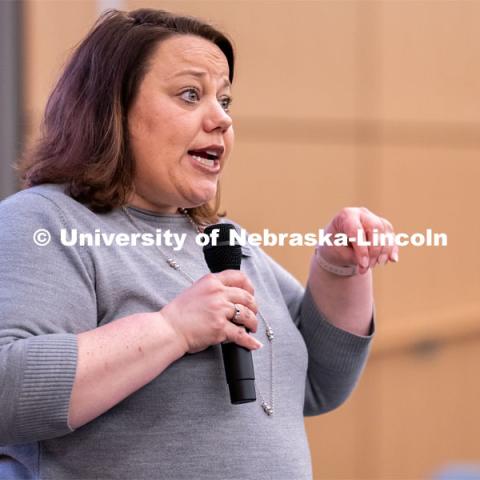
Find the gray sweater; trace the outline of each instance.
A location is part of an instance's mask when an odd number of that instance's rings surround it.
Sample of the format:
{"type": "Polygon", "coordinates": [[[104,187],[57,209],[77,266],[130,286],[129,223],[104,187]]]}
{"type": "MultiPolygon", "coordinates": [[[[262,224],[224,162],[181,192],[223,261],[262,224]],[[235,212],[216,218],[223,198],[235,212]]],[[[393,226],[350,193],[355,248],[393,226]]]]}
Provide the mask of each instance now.
{"type": "MultiPolygon", "coordinates": [[[[374,329],[373,320],[369,337],[357,336],[331,325],[317,309],[310,292],[260,248],[250,245],[242,247],[242,269],[253,283],[258,307],[275,331],[274,357],[275,413],[270,417],[263,412],[259,402],[231,405],[225,379],[220,345],[214,345],[201,352],[179,358],[155,379],[96,419],[76,430],[69,428],[67,417],[77,360],[77,334],[137,312],[158,311],[191,283],[167,265],[155,246],[62,246],[59,240],[60,229],[76,229],[80,233],[133,233],[137,232],[120,208],[107,214],[96,214],[64,193],[62,186],[48,184],[22,191],[0,202],[0,478],[83,479],[252,479],[299,480],[312,478],[310,451],[304,426],[304,416],[320,415],[341,405],[351,393],[364,367],[374,329]],[[41,228],[49,230],[53,240],[46,246],[36,246],[32,233],[41,228]]],[[[184,216],[155,214],[131,207],[129,211],[145,233],[159,229],[188,234],[184,247],[173,254],[195,280],[208,273],[201,247],[195,243],[196,232],[184,216]]],[[[269,400],[270,370],[270,351],[263,327],[252,335],[266,346],[253,352],[257,388],[269,400]]]]}

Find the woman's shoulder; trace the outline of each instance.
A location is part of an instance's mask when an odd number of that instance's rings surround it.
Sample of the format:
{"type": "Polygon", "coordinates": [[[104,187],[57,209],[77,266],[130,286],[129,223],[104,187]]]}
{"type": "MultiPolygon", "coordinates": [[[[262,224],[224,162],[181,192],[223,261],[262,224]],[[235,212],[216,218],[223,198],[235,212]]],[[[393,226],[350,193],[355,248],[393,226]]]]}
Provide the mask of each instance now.
{"type": "Polygon", "coordinates": [[[97,223],[97,215],[84,205],[76,200],[66,193],[64,185],[60,184],[43,184],[18,191],[0,202],[0,222],[3,230],[1,238],[5,241],[9,239],[20,238],[31,238],[35,231],[45,229],[52,232],[59,232],[65,229],[78,228],[89,232],[97,223]]]}
{"type": "Polygon", "coordinates": [[[50,204],[55,205],[62,204],[69,201],[74,202],[74,200],[65,193],[63,184],[43,184],[21,190],[7,197],[0,202],[0,208],[5,209],[11,209],[13,208],[24,209],[28,207],[33,209],[41,207],[42,208],[50,204]]]}
{"type": "Polygon", "coordinates": [[[76,212],[89,209],[66,193],[64,184],[56,184],[48,183],[27,188],[19,191],[0,201],[0,216],[3,220],[6,217],[26,218],[31,217],[62,217],[69,212],[76,212]]]}

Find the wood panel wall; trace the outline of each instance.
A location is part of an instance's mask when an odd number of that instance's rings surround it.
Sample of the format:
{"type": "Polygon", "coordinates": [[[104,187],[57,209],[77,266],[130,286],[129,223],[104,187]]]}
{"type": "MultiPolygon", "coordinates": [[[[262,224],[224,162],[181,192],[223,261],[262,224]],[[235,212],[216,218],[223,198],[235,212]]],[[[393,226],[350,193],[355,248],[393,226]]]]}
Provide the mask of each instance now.
{"type": "MultiPolygon", "coordinates": [[[[146,1],[126,0],[127,9],[152,6],[197,15],[212,22],[229,33],[238,49],[233,111],[237,143],[222,183],[223,203],[229,215],[253,233],[267,228],[277,232],[313,232],[322,227],[342,206],[363,205],[390,219],[398,231],[411,233],[429,228],[449,234],[446,248],[402,248],[399,265],[376,268],[375,277],[378,328],[371,359],[354,394],[340,409],[323,416],[306,419],[316,479],[425,479],[450,462],[480,462],[480,391],[477,366],[480,360],[480,257],[477,246],[480,229],[478,218],[480,163],[478,156],[480,147],[480,1],[146,1]]],[[[50,88],[70,49],[82,38],[97,16],[95,1],[26,1],[25,106],[33,137],[50,88]]],[[[306,281],[311,248],[276,248],[266,250],[302,281],[306,281]]]]}

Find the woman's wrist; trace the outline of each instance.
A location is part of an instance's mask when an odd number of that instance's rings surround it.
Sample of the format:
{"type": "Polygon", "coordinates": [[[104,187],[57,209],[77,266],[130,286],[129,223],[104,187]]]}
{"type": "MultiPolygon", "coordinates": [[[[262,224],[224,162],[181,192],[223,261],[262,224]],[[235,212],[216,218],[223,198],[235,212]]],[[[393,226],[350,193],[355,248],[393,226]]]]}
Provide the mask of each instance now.
{"type": "Polygon", "coordinates": [[[177,358],[180,358],[187,353],[186,343],[185,343],[184,339],[174,327],[167,317],[163,310],[151,313],[153,322],[156,324],[156,328],[161,334],[159,338],[163,343],[167,338],[167,343],[172,346],[177,358]]]}
{"type": "Polygon", "coordinates": [[[347,265],[343,266],[334,264],[328,261],[322,254],[321,246],[317,246],[314,254],[317,265],[326,271],[337,276],[345,277],[349,277],[354,276],[358,274],[358,267],[355,265],[347,265]]]}

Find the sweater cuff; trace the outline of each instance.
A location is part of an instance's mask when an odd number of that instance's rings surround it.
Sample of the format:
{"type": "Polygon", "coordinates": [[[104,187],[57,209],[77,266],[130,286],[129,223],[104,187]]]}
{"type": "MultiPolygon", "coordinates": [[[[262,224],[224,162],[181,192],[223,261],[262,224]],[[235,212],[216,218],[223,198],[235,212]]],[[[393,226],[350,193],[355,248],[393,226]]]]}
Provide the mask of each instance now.
{"type": "Polygon", "coordinates": [[[371,341],[375,333],[375,305],[373,308],[373,313],[370,325],[369,335],[365,336],[357,335],[337,327],[330,323],[318,309],[314,301],[308,286],[307,285],[301,308],[301,315],[300,330],[306,343],[309,354],[313,359],[325,368],[333,371],[342,372],[350,371],[358,366],[359,362],[363,362],[366,358],[371,341]]]}
{"type": "Polygon", "coordinates": [[[16,418],[16,424],[19,435],[23,441],[52,438],[65,435],[73,431],[68,424],[68,417],[71,394],[75,378],[77,361],[77,338],[75,334],[57,334],[41,335],[30,339],[25,361],[25,365],[16,418]]]}

